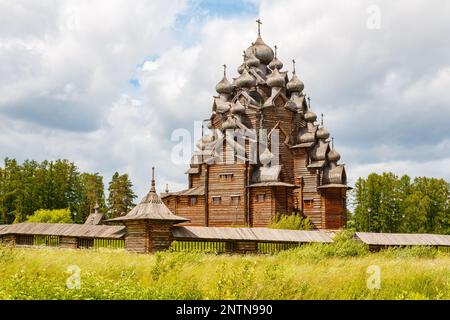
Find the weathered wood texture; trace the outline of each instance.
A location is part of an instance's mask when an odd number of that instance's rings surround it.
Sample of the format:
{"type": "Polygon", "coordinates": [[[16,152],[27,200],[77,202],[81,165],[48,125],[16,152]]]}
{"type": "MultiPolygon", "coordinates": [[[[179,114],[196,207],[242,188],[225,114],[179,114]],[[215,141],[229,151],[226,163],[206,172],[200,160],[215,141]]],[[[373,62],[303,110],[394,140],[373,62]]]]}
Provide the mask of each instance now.
{"type": "Polygon", "coordinates": [[[127,232],[125,238],[125,247],[128,251],[140,253],[151,253],[169,249],[173,239],[172,230],[173,226],[171,222],[138,220],[136,221],[127,221],[126,224],[127,232]]]}
{"type": "Polygon", "coordinates": [[[260,187],[256,188],[250,188],[250,212],[252,224],[253,227],[263,227],[268,225],[271,221],[274,210],[274,203],[273,195],[271,187],[260,187]]]}
{"type": "MultiPolygon", "coordinates": [[[[247,108],[240,118],[243,125],[250,129],[263,130],[271,134],[265,142],[280,162],[271,165],[281,164],[281,170],[277,181],[295,186],[298,188],[275,186],[266,188],[262,187],[248,189],[253,171],[258,170],[260,164],[247,164],[236,157],[230,157],[224,140],[222,147],[223,163],[210,164],[207,171],[205,163],[197,164],[194,169],[189,170],[189,188],[204,187],[204,197],[199,196],[194,206],[187,195],[183,193],[164,198],[164,202],[176,214],[192,220],[183,224],[195,226],[240,226],[263,227],[270,223],[275,214],[286,214],[302,212],[305,217],[309,217],[314,226],[319,229],[338,229],[345,225],[345,189],[320,191],[323,167],[307,168],[312,163],[311,154],[315,142],[308,146],[295,148],[296,136],[300,128],[307,125],[300,113],[285,107],[286,99],[280,94],[274,101],[274,105],[259,109],[247,108]],[[278,130],[278,149],[271,149],[274,128],[278,130]],[[261,202],[257,200],[258,194],[265,194],[266,200],[261,202]],[[232,201],[231,196],[239,196],[237,204],[232,201]],[[226,163],[227,159],[236,161],[232,164],[226,163]]],[[[213,128],[220,128],[224,118],[220,113],[212,117],[213,128]]],[[[266,99],[271,95],[270,88],[258,87],[258,93],[266,99]]],[[[249,104],[245,94],[238,94],[237,98],[244,106],[249,104]]],[[[250,155],[250,142],[246,140],[245,147],[248,159],[257,160],[250,155]]],[[[260,153],[267,148],[264,144],[257,146],[263,150],[253,150],[260,153]]],[[[329,144],[322,141],[323,149],[329,144]]]]}
{"type": "Polygon", "coordinates": [[[232,243],[232,250],[234,253],[241,254],[246,254],[257,253],[258,251],[258,243],[255,241],[236,241],[232,243]]]}
{"type": "Polygon", "coordinates": [[[355,234],[355,238],[370,246],[381,246],[379,247],[388,246],[435,246],[450,247],[450,235],[426,234],[410,234],[388,233],[378,233],[358,232],[355,234]]]}
{"type": "Polygon", "coordinates": [[[323,216],[324,224],[326,229],[338,229],[345,225],[346,221],[346,216],[345,212],[346,208],[345,189],[333,188],[322,190],[323,194],[322,196],[323,210],[323,216]]]}
{"type": "Polygon", "coordinates": [[[2,238],[2,244],[7,245],[9,245],[14,246],[16,243],[16,235],[10,234],[6,235],[3,235],[2,238]]]}
{"type": "Polygon", "coordinates": [[[119,239],[123,237],[126,229],[122,226],[92,225],[69,224],[53,223],[19,223],[10,225],[6,228],[0,229],[0,234],[40,235],[57,236],[89,237],[94,238],[114,238],[119,239]]]}
{"type": "Polygon", "coordinates": [[[173,229],[173,236],[175,240],[217,241],[246,241],[269,242],[302,243],[312,243],[316,242],[321,243],[329,243],[333,242],[329,234],[323,231],[315,230],[308,231],[302,230],[285,230],[265,228],[235,228],[209,227],[175,226],[173,229]]]}
{"type": "Polygon", "coordinates": [[[126,227],[125,244],[125,249],[131,252],[141,253],[145,253],[149,252],[149,247],[150,249],[147,221],[142,221],[138,220],[136,221],[128,221],[124,222],[126,227]]]}
{"type": "Polygon", "coordinates": [[[149,222],[147,227],[148,229],[148,253],[152,253],[169,249],[173,240],[172,230],[173,226],[171,223],[149,222]]]}
{"type": "Polygon", "coordinates": [[[191,221],[183,223],[196,226],[203,226],[206,224],[205,217],[205,196],[179,196],[177,197],[171,197],[164,200],[165,204],[177,215],[188,219],[191,221]],[[195,200],[191,199],[195,197],[195,200]]]}
{"type": "Polygon", "coordinates": [[[62,236],[61,235],[59,244],[61,248],[77,249],[78,247],[78,242],[76,237],[70,237],[62,236]]]}
{"type": "Polygon", "coordinates": [[[244,207],[244,195],[245,189],[244,187],[246,179],[245,174],[245,164],[238,164],[211,165],[208,172],[209,188],[208,192],[209,222],[209,226],[245,226],[244,207]]]}
{"type": "Polygon", "coordinates": [[[300,209],[303,213],[303,215],[309,218],[314,225],[316,227],[320,229],[325,227],[322,215],[322,198],[320,193],[317,188],[319,180],[319,173],[317,169],[308,169],[307,167],[310,162],[308,151],[308,148],[295,149],[296,155],[294,158],[294,173],[297,184],[301,181],[301,186],[299,199],[301,207],[300,209]],[[306,206],[305,203],[309,203],[312,200],[312,206],[306,206]]]}

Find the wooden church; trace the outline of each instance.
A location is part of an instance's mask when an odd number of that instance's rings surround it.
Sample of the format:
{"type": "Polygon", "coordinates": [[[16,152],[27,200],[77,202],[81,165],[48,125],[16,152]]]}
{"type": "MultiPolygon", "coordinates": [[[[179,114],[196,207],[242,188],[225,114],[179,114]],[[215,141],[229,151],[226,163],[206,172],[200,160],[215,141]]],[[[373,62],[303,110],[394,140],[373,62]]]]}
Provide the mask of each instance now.
{"type": "Polygon", "coordinates": [[[276,214],[300,214],[309,218],[317,229],[340,229],[346,224],[346,202],[347,180],[344,165],[338,163],[340,156],[330,140],[330,135],[323,125],[323,115],[321,123],[317,123],[317,115],[311,110],[310,101],[303,92],[304,83],[297,77],[294,59],[291,77],[283,68],[283,64],[277,57],[277,47],[272,48],[265,44],[261,37],[259,19],[257,40],[243,53],[244,60],[238,69],[239,76],[230,82],[227,78],[225,65],[223,79],[215,86],[218,95],[214,97],[211,116],[208,124],[209,134],[203,134],[192,157],[188,174],[188,190],[170,193],[167,189],[162,196],[163,201],[174,214],[190,219],[185,225],[215,227],[238,226],[261,227],[267,226],[276,214]]]}

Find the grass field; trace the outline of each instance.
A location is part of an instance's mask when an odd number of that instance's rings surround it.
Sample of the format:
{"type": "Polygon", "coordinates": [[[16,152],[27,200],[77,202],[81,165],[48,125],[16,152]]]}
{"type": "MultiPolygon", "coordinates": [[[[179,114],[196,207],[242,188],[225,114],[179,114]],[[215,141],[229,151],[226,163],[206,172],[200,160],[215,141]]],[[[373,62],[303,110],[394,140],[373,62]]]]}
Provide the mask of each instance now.
{"type": "Polygon", "coordinates": [[[450,299],[450,255],[427,248],[416,248],[393,250],[370,254],[364,246],[350,241],[342,241],[332,245],[309,245],[274,255],[234,256],[197,253],[169,252],[152,255],[141,255],[128,253],[122,250],[68,250],[52,248],[34,249],[24,249],[0,247],[0,299],[450,299]],[[381,271],[381,289],[367,289],[368,267],[374,265],[379,266],[381,271]],[[67,289],[67,279],[74,276],[67,269],[73,265],[78,266],[80,271],[80,289],[67,289]]]}

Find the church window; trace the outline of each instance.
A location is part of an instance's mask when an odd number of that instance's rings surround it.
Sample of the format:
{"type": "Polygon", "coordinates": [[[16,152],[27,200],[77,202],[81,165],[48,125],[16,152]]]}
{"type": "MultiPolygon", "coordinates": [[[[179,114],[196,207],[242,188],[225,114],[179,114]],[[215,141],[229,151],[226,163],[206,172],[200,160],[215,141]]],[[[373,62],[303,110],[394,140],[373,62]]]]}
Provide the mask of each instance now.
{"type": "Polygon", "coordinates": [[[257,197],[257,202],[261,203],[265,201],[265,194],[258,194],[257,197]]]}
{"type": "Polygon", "coordinates": [[[224,174],[219,174],[219,179],[222,181],[232,181],[233,177],[233,174],[231,173],[222,173],[224,174]]]}
{"type": "Polygon", "coordinates": [[[219,196],[214,196],[213,198],[212,196],[213,204],[216,205],[220,205],[221,203],[221,197],[219,196]]]}
{"type": "Polygon", "coordinates": [[[313,204],[314,204],[313,200],[304,200],[304,208],[313,208],[313,204]]]}
{"type": "Polygon", "coordinates": [[[193,196],[189,197],[189,205],[191,206],[195,206],[197,203],[197,198],[196,196],[193,196]]]}

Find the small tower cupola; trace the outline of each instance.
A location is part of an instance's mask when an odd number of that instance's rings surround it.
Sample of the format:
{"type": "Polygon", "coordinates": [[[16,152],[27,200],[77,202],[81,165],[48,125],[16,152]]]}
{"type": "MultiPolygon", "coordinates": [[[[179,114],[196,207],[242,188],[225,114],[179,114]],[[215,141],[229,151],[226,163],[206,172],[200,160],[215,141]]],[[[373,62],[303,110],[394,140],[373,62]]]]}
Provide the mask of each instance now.
{"type": "Polygon", "coordinates": [[[297,77],[296,73],[295,64],[296,64],[295,60],[296,59],[292,60],[293,66],[293,72],[292,70],[293,75],[291,79],[287,84],[286,87],[289,92],[293,93],[297,93],[301,94],[304,89],[304,83],[297,77]]]}
{"type": "Polygon", "coordinates": [[[224,63],[223,68],[224,68],[223,77],[221,81],[216,85],[216,89],[217,93],[226,95],[231,94],[233,90],[233,86],[232,85],[227,78],[226,73],[226,69],[227,67],[224,63]]]}
{"type": "Polygon", "coordinates": [[[272,70],[276,69],[281,70],[283,68],[283,64],[282,61],[279,60],[277,56],[277,49],[278,49],[277,45],[274,46],[275,50],[275,55],[274,59],[270,62],[269,67],[272,70]]]}
{"type": "Polygon", "coordinates": [[[323,114],[321,114],[321,125],[319,129],[318,129],[316,134],[317,138],[321,140],[325,140],[329,138],[330,137],[330,133],[326,130],[323,124],[323,114]]]}

